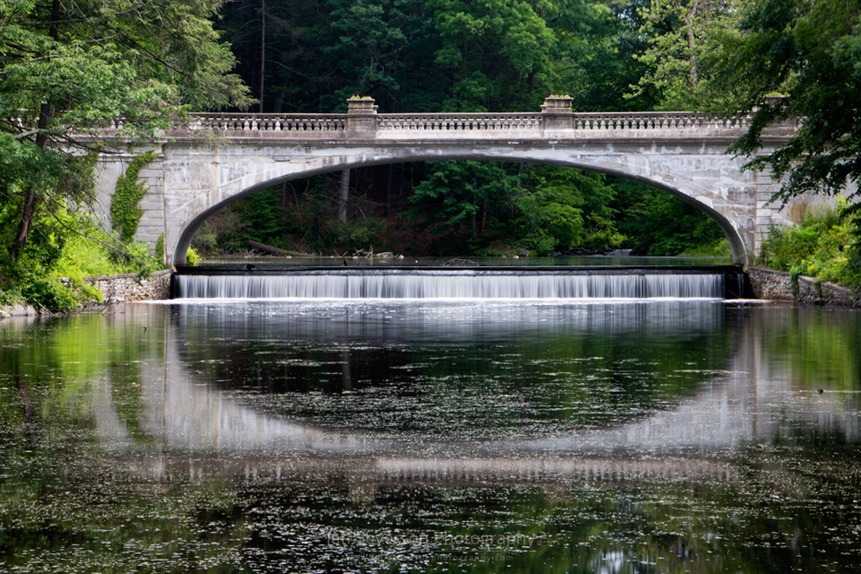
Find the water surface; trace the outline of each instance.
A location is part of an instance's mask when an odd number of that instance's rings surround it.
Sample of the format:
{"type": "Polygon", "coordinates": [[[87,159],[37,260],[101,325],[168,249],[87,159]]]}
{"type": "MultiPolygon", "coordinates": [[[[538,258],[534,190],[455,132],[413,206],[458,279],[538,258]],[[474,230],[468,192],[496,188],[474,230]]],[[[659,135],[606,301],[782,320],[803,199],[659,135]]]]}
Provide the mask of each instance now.
{"type": "Polygon", "coordinates": [[[0,321],[0,570],[24,572],[316,571],[803,572],[849,571],[861,562],[859,415],[861,324],[857,313],[722,301],[247,301],[126,305],[108,314],[45,320],[0,321]]]}

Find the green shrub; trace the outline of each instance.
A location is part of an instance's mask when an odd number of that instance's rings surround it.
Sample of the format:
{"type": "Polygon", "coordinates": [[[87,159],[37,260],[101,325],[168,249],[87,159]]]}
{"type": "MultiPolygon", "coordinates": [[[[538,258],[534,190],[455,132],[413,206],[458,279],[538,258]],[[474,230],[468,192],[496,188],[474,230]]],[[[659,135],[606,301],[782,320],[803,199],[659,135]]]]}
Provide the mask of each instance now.
{"type": "Polygon", "coordinates": [[[189,247],[187,251],[186,258],[186,262],[190,265],[196,265],[201,259],[201,258],[197,251],[193,247],[189,247]]]}
{"type": "Polygon", "coordinates": [[[789,227],[773,227],[768,239],[763,245],[757,263],[763,266],[789,272],[795,277],[802,275],[861,289],[861,242],[857,214],[841,200],[836,209],[823,209],[808,213],[800,225],[789,227]]]}

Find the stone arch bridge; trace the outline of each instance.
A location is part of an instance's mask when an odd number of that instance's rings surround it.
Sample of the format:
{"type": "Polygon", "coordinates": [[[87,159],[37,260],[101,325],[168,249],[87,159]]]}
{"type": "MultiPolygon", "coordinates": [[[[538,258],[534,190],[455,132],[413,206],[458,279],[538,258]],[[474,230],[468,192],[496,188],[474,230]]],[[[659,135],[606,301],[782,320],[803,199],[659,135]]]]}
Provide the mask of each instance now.
{"type": "MultiPolygon", "coordinates": [[[[635,180],[659,188],[701,208],[719,223],[729,240],[735,264],[748,265],[772,226],[786,223],[785,212],[767,203],[778,187],[768,173],[741,170],[746,159],[726,154],[726,148],[748,129],[746,118],[720,120],[689,112],[635,112],[573,113],[568,98],[548,98],[539,113],[467,113],[379,114],[371,98],[349,99],[347,114],[195,114],[151,143],[131,145],[120,137],[122,125],[114,125],[100,136],[112,151],[103,155],[97,167],[97,187],[104,218],[117,180],[136,154],[153,148],[159,157],[140,170],[139,178],[149,190],[140,205],[144,212],[136,237],[154,247],[163,236],[165,264],[183,264],[193,233],[212,213],[247,194],[293,179],[367,165],[445,159],[532,162],[570,166],[635,180]]],[[[764,138],[765,152],[782,142],[794,131],[792,125],[772,129],[764,138]]]]}

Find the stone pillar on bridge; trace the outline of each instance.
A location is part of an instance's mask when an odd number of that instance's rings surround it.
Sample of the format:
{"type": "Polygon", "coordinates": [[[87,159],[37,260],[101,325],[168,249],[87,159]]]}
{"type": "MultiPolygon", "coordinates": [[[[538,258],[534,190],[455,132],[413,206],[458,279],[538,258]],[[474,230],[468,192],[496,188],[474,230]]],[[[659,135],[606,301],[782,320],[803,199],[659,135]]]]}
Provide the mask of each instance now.
{"type": "Polygon", "coordinates": [[[355,96],[347,99],[348,108],[347,115],[347,132],[350,137],[375,139],[376,131],[376,125],[377,107],[373,98],[367,96],[361,97],[355,96]]]}
{"type": "Polygon", "coordinates": [[[545,134],[563,130],[569,130],[573,128],[573,123],[572,98],[568,96],[554,96],[552,95],[544,99],[544,103],[541,107],[543,128],[545,134]]]}

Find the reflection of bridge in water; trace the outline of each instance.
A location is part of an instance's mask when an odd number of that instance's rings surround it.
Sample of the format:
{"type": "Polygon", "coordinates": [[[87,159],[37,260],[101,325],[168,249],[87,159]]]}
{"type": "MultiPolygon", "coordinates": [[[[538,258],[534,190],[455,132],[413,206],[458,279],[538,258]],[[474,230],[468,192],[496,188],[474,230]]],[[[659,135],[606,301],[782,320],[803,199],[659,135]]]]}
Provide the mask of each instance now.
{"type": "MultiPolygon", "coordinates": [[[[734,479],[737,473],[729,461],[735,448],[747,443],[769,442],[786,430],[782,423],[788,415],[822,431],[858,437],[857,404],[842,404],[838,394],[793,390],[791,371],[771,365],[757,329],[742,321],[726,369],[709,377],[696,393],[647,416],[623,423],[539,440],[494,442],[458,447],[421,439],[407,442],[344,429],[330,429],[290,421],[255,410],[203,380],[196,365],[185,362],[178,348],[187,335],[181,315],[178,321],[165,321],[164,356],[153,356],[141,361],[144,409],[139,421],[142,432],[154,442],[150,447],[158,453],[146,466],[136,456],[133,471],[158,480],[176,476],[203,476],[220,473],[276,480],[288,477],[337,477],[363,498],[379,485],[417,482],[463,485],[501,482],[551,484],[562,482],[734,479]]],[[[124,427],[111,400],[111,381],[106,379],[96,390],[93,398],[99,433],[106,448],[119,454],[138,451],[138,446],[124,427]]]]}

